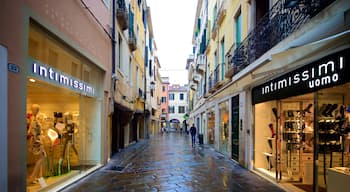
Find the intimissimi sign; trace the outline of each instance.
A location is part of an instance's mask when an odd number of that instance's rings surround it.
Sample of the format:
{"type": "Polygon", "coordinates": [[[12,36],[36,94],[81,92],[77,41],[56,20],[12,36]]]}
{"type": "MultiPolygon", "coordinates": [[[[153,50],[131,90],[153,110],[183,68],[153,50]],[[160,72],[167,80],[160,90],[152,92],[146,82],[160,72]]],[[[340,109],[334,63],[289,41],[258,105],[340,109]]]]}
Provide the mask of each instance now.
{"type": "Polygon", "coordinates": [[[52,67],[48,66],[36,61],[32,61],[31,64],[31,69],[30,74],[42,80],[53,83],[57,85],[62,86],[89,96],[95,96],[95,88],[91,85],[83,81],[66,74],[52,67]]]}
{"type": "Polygon", "coordinates": [[[348,82],[350,81],[350,65],[350,48],[342,51],[325,57],[321,59],[296,70],[288,73],[282,76],[261,85],[253,89],[253,104],[259,103],[265,101],[284,98],[294,96],[311,92],[324,88],[330,87],[348,82]]]}

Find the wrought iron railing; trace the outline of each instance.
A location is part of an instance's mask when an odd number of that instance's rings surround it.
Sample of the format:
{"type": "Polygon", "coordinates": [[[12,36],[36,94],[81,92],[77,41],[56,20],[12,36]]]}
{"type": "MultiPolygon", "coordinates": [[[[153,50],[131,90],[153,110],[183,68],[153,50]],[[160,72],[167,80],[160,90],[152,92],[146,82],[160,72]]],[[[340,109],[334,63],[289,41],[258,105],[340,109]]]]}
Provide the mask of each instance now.
{"type": "Polygon", "coordinates": [[[215,85],[221,80],[220,75],[220,73],[221,69],[220,71],[221,65],[219,64],[215,67],[214,74],[214,85],[215,85]]]}
{"type": "Polygon", "coordinates": [[[257,25],[240,44],[233,52],[229,52],[228,55],[229,62],[234,70],[233,75],[237,74],[248,65],[252,63],[277,44],[294,32],[329,5],[336,0],[300,0],[292,7],[286,6],[286,0],[278,0],[265,16],[260,21],[257,25]]]}
{"type": "Polygon", "coordinates": [[[214,88],[215,85],[214,80],[214,73],[212,72],[209,76],[208,81],[208,85],[209,91],[213,88],[214,88]]]}

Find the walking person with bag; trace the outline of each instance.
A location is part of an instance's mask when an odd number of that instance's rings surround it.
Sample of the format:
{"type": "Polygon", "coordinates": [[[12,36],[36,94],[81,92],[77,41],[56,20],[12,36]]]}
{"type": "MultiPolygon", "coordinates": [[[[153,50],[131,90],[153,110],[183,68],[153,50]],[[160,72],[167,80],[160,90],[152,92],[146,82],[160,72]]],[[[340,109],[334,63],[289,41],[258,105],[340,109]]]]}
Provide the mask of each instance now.
{"type": "Polygon", "coordinates": [[[196,128],[193,123],[190,129],[190,132],[192,140],[192,147],[194,147],[195,143],[196,129],[196,128]]]}

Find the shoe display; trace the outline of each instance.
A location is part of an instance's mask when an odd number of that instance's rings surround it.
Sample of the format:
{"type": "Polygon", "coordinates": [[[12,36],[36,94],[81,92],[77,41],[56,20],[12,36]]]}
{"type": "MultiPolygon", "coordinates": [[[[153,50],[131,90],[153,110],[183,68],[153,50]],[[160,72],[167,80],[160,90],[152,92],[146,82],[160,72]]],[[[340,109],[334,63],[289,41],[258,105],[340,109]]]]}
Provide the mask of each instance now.
{"type": "Polygon", "coordinates": [[[327,112],[327,117],[333,117],[333,111],[338,108],[338,104],[335,104],[331,105],[331,106],[327,112]]]}
{"type": "Polygon", "coordinates": [[[305,109],[303,109],[304,112],[311,113],[311,111],[310,110],[313,105],[313,104],[310,103],[305,109]]]}
{"type": "Polygon", "coordinates": [[[320,112],[319,112],[322,116],[327,117],[328,113],[328,111],[332,108],[332,104],[326,104],[326,108],[325,106],[324,110],[320,110],[320,112]]]}
{"type": "Polygon", "coordinates": [[[323,104],[320,108],[318,112],[320,116],[321,115],[322,115],[325,110],[327,106],[327,104],[323,104]]]}

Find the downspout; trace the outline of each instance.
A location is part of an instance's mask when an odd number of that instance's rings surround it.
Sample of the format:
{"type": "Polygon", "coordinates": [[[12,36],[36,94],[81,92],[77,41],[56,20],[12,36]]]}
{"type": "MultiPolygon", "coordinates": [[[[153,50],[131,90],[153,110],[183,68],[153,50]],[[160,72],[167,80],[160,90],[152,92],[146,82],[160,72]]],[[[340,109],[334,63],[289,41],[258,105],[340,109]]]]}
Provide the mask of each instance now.
{"type": "MultiPolygon", "coordinates": [[[[147,77],[146,66],[146,62],[149,62],[145,60],[147,59],[145,57],[144,60],[144,88],[145,92],[144,95],[145,93],[144,100],[144,126],[146,134],[145,137],[147,139],[149,139],[149,133],[147,121],[146,116],[146,110],[147,94],[147,77]]],[[[144,33],[145,45],[147,44],[146,39],[147,41],[147,34],[146,30],[147,31],[146,25],[144,22],[144,29],[145,27],[144,33]]],[[[148,51],[147,48],[147,46],[144,47],[145,51],[145,55],[147,54],[146,52],[148,51]]]]}
{"type": "MultiPolygon", "coordinates": [[[[112,67],[110,94],[111,95],[110,104],[110,115],[109,113],[110,121],[110,134],[114,133],[113,132],[113,127],[118,125],[113,125],[113,121],[115,109],[115,99],[116,81],[118,80],[117,76],[115,72],[115,65],[116,61],[115,60],[115,51],[116,43],[115,39],[116,21],[116,2],[113,0],[112,3],[112,27],[111,38],[112,56],[111,54],[112,63],[111,61],[112,67]]],[[[112,145],[113,141],[113,136],[111,136],[110,145],[110,152],[111,156],[113,152],[113,147],[112,145]]],[[[117,148],[119,148],[119,139],[117,139],[117,148]]],[[[116,136],[119,137],[119,133],[117,132],[118,135],[116,136]]]]}
{"type": "Polygon", "coordinates": [[[116,62],[115,60],[116,56],[115,54],[116,42],[115,38],[116,24],[116,1],[112,1],[112,36],[111,40],[112,48],[112,68],[111,85],[111,94],[112,98],[111,103],[112,107],[111,108],[111,114],[112,116],[114,112],[115,94],[116,86],[116,82],[118,79],[118,78],[115,71],[115,66],[116,62]]]}

